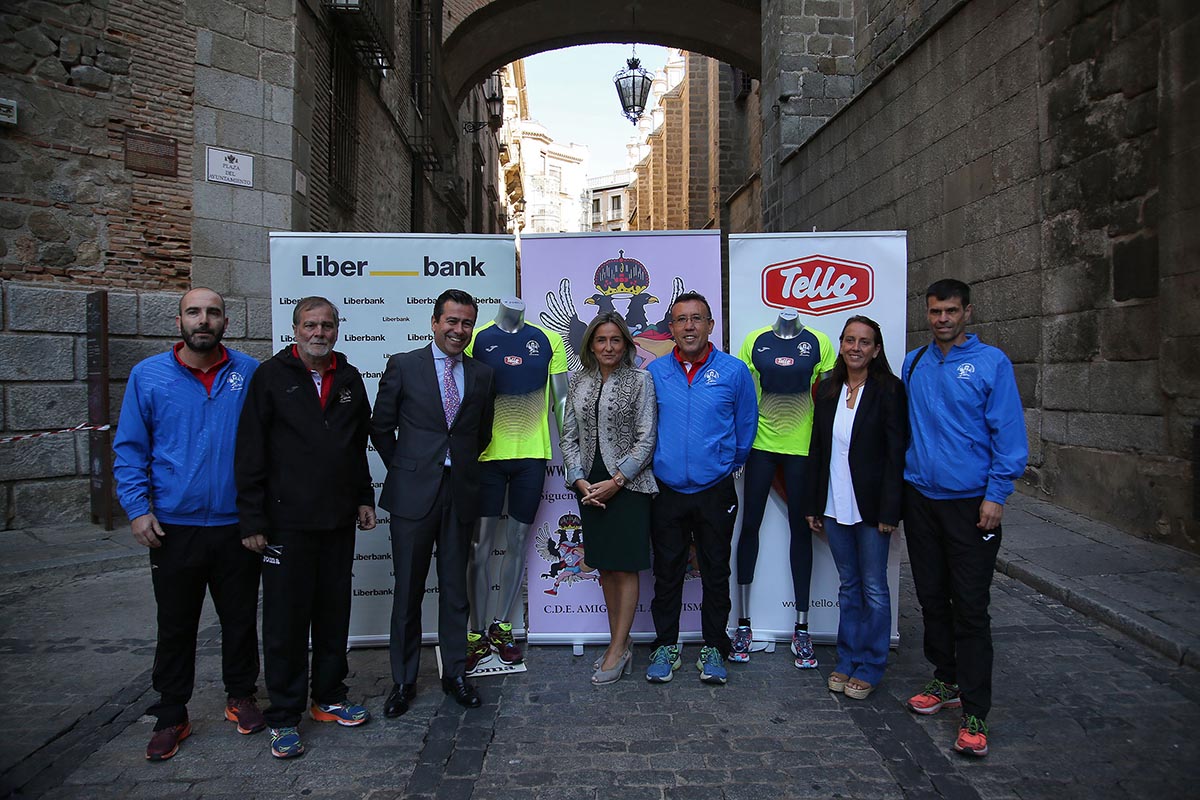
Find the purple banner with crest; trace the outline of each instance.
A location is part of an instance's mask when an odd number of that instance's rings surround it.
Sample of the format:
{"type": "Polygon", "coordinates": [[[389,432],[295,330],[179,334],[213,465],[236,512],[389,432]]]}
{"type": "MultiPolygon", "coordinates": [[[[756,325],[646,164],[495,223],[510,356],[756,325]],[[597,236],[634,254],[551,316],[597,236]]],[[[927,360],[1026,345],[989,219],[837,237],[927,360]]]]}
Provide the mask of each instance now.
{"type": "MultiPolygon", "coordinates": [[[[636,363],[643,368],[656,357],[669,356],[674,346],[666,323],[672,299],[685,291],[698,291],[709,300],[716,323],[710,340],[719,348],[723,339],[721,296],[720,238],[717,231],[533,235],[520,238],[521,295],[526,304],[526,319],[563,335],[571,371],[580,370],[579,349],[584,330],[598,312],[614,310],[624,316],[637,345],[636,363]]],[[[553,457],[549,465],[527,559],[529,642],[534,643],[582,644],[608,641],[608,619],[597,570],[588,565],[576,495],[565,486],[557,432],[552,424],[553,457]]],[[[700,581],[693,557],[689,564],[684,589],[681,637],[685,641],[700,640],[700,581]]],[[[653,577],[649,570],[641,573],[641,594],[632,632],[635,640],[648,641],[655,635],[649,609],[653,593],[653,577]]]]}

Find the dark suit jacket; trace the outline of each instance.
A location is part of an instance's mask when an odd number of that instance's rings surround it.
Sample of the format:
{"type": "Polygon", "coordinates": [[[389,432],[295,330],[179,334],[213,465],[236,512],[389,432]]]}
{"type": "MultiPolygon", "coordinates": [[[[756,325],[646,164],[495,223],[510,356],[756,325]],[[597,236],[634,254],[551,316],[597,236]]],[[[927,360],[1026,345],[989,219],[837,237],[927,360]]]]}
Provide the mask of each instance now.
{"type": "Polygon", "coordinates": [[[443,474],[445,455],[448,447],[452,461],[451,486],[456,514],[461,521],[472,521],[478,514],[479,480],[479,455],[491,440],[494,409],[494,382],[491,368],[470,357],[463,355],[464,387],[459,411],[451,427],[447,428],[439,387],[439,381],[431,346],[391,356],[380,382],[371,423],[370,438],[388,469],[379,505],[401,519],[417,520],[426,516],[432,508],[443,474]]]}
{"type": "MultiPolygon", "coordinates": [[[[904,387],[900,380],[893,377],[884,382],[869,376],[858,400],[859,404],[852,428],[849,461],[854,492],[864,523],[898,525],[902,515],[903,474],[908,435],[907,403],[904,387]]],[[[814,422],[809,454],[809,463],[811,491],[807,505],[809,515],[822,516],[826,507],[832,446],[832,430],[838,403],[845,403],[845,387],[823,383],[817,387],[814,409],[814,422]]]]}

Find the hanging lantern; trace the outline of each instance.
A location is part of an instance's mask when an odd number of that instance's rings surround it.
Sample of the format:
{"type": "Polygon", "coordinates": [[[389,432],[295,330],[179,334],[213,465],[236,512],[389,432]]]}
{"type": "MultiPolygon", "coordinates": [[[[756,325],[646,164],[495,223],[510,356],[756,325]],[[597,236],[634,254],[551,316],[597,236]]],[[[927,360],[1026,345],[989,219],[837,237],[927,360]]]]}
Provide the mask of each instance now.
{"type": "Polygon", "coordinates": [[[627,60],[627,68],[618,72],[614,77],[614,82],[624,114],[630,121],[636,125],[646,106],[653,78],[651,74],[641,66],[640,60],[635,55],[627,60]]]}

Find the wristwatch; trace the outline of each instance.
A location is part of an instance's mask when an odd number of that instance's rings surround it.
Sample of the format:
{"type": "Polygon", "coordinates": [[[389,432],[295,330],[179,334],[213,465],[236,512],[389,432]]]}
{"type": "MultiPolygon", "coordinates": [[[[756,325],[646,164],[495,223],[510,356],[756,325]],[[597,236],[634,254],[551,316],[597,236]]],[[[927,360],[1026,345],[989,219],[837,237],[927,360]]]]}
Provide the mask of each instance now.
{"type": "Polygon", "coordinates": [[[616,475],[612,478],[615,484],[618,488],[623,488],[626,482],[625,477],[618,471],[616,475]]]}

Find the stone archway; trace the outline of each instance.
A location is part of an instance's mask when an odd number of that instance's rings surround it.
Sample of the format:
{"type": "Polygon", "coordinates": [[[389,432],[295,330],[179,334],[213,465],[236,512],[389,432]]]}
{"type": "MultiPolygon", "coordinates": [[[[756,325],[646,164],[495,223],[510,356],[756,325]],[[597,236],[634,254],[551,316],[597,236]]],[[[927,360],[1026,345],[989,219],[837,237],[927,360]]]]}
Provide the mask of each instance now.
{"type": "Polygon", "coordinates": [[[633,41],[676,47],[707,55],[732,65],[755,77],[761,73],[762,25],[759,0],[662,0],[650,3],[626,0],[587,3],[587,14],[581,13],[580,4],[557,0],[471,0],[447,3],[444,27],[443,68],[447,87],[456,104],[462,101],[471,87],[502,65],[537,52],[584,44],[633,41]]]}

